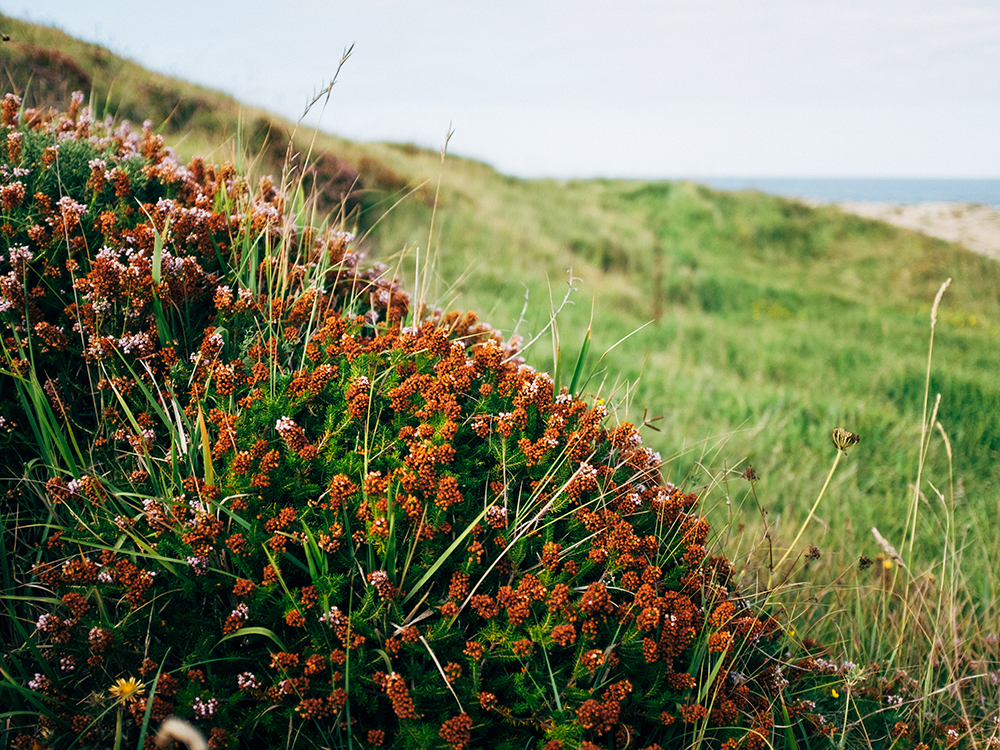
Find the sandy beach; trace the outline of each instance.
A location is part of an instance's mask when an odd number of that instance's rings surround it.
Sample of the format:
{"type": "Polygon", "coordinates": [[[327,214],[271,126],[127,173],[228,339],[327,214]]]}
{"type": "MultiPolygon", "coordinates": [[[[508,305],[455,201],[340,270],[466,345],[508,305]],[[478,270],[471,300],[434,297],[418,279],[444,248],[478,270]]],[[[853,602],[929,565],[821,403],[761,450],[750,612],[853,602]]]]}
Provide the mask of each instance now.
{"type": "Polygon", "coordinates": [[[898,226],[922,232],[928,235],[961,244],[972,251],[1000,260],[1000,209],[990,206],[960,203],[933,202],[929,203],[907,204],[872,202],[842,202],[836,204],[841,210],[868,218],[880,220],[898,226]]]}

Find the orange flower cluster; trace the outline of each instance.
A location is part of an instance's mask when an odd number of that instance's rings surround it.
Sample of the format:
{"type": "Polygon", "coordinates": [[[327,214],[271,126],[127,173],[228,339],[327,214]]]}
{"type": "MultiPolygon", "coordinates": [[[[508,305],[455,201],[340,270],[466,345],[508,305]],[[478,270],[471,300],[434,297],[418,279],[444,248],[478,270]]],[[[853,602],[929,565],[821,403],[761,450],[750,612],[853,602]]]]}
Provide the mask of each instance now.
{"type": "Polygon", "coordinates": [[[699,704],[685,704],[680,709],[681,718],[683,722],[691,724],[697,723],[706,717],[708,713],[707,709],[703,706],[699,704]]]}
{"type": "Polygon", "coordinates": [[[531,652],[532,646],[532,641],[527,638],[515,641],[511,645],[512,651],[516,656],[525,657],[531,652]]]}
{"type": "Polygon", "coordinates": [[[602,701],[591,699],[586,700],[577,711],[577,716],[581,726],[594,732],[597,736],[601,736],[609,732],[618,722],[622,703],[632,691],[632,685],[627,679],[612,684],[605,692],[602,701]]]}
{"type": "Polygon", "coordinates": [[[439,732],[439,736],[454,750],[463,750],[469,742],[471,738],[471,731],[473,724],[471,717],[467,714],[463,713],[445,721],[441,726],[439,732]]]}
{"type": "Polygon", "coordinates": [[[575,627],[571,624],[563,624],[553,627],[551,633],[552,641],[564,647],[569,646],[575,643],[577,636],[575,627]]]}
{"type": "Polygon", "coordinates": [[[62,598],[62,602],[70,611],[74,620],[78,620],[84,616],[91,608],[91,606],[84,596],[76,592],[66,593],[62,598]]]}
{"type": "Polygon", "coordinates": [[[387,675],[380,672],[374,675],[375,682],[379,685],[389,698],[396,716],[402,719],[418,719],[422,717],[417,713],[404,679],[398,674],[394,672],[387,675]]]}

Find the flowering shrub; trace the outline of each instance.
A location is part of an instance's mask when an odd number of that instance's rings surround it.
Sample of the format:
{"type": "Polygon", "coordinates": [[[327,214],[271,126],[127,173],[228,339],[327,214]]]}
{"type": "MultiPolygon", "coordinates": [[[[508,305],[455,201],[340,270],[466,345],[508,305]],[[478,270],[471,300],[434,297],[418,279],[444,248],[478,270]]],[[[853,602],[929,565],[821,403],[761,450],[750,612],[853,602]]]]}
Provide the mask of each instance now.
{"type": "Polygon", "coordinates": [[[753,611],[736,591],[730,562],[707,552],[709,524],[696,514],[696,498],[661,479],[659,462],[631,424],[607,425],[608,410],[559,388],[471,313],[416,317],[410,298],[380,266],[367,266],[342,230],[301,226],[269,179],[252,188],[231,166],[180,165],[152,129],[94,122],[77,97],[67,114],[22,112],[14,96],[3,101],[0,200],[7,251],[0,260],[5,473],[19,480],[3,501],[12,570],[32,599],[8,602],[3,637],[24,643],[8,657],[3,689],[22,709],[11,717],[16,747],[152,743],[153,729],[171,714],[195,723],[214,747],[584,748],[675,747],[703,741],[755,749],[774,742],[774,713],[788,684],[777,656],[778,623],[753,611]]]}

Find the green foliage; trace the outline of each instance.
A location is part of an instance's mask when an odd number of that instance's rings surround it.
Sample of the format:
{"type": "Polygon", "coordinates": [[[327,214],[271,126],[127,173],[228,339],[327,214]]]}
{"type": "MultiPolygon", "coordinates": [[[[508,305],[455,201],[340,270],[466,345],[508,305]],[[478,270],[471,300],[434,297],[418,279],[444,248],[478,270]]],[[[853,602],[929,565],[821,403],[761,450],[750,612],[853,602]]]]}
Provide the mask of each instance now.
{"type": "Polygon", "coordinates": [[[509,746],[626,745],[733,739],[757,748],[772,734],[772,709],[782,694],[780,626],[731,590],[732,565],[707,551],[709,524],[694,512],[697,497],[661,480],[660,461],[629,422],[607,428],[604,403],[588,404],[533,368],[475,315],[435,312],[419,319],[407,295],[381,266],[366,266],[343,231],[305,226],[292,204],[266,180],[254,189],[229,165],[178,164],[156,134],[92,121],[78,97],[69,113],[17,120],[17,100],[8,96],[2,112],[9,133],[0,198],[10,248],[2,260],[5,422],[10,447],[1,464],[12,481],[4,500],[4,631],[8,649],[0,687],[17,744],[93,747],[131,743],[172,714],[195,722],[217,747],[298,746],[467,747],[500,735],[509,746]]]}
{"type": "MultiPolygon", "coordinates": [[[[781,555],[824,476],[816,469],[836,423],[863,435],[850,465],[836,477],[805,540],[816,540],[823,557],[789,571],[788,586],[765,594],[784,611],[798,633],[782,647],[796,652],[806,641],[828,643],[826,650],[805,647],[839,665],[845,654],[865,666],[847,693],[834,684],[843,676],[790,673],[789,699],[816,702],[814,715],[840,715],[846,743],[913,745],[921,740],[948,742],[967,720],[974,729],[992,727],[982,705],[996,705],[988,680],[997,673],[994,542],[989,536],[992,499],[996,495],[994,408],[999,389],[995,341],[999,294],[996,262],[915,234],[822,208],[808,209],[762,194],[731,195],[680,183],[520,181],[498,175],[483,164],[451,158],[441,181],[435,244],[442,278],[462,279],[449,293],[507,330],[538,331],[549,321],[540,304],[569,265],[594,303],[567,308],[559,318],[563,341],[580,341],[592,323],[593,347],[602,352],[652,318],[656,322],[601,359],[595,373],[584,373],[587,391],[598,390],[618,419],[637,421],[646,409],[660,432],[644,435],[686,487],[703,486],[702,505],[736,564],[742,591],[766,565],[771,545],[781,555]],[[923,484],[913,557],[905,574],[886,559],[867,532],[876,525],[899,546],[912,494],[923,396],[927,310],[940,281],[955,278],[941,311],[931,395],[943,392],[940,418],[948,448],[934,430],[923,484]],[[909,684],[892,670],[917,677],[900,713],[886,710],[880,680],[909,684]],[[760,500],[734,480],[743,467],[730,469],[744,455],[758,468],[760,500]],[[896,717],[909,722],[906,734],[895,740],[896,717]],[[877,559],[874,567],[861,570],[858,557],[877,559]],[[527,283],[532,303],[521,316],[527,283]]],[[[135,392],[124,409],[113,390],[94,391],[90,371],[37,345],[25,357],[10,341],[11,360],[28,361],[41,376],[0,378],[2,440],[13,477],[33,477],[12,486],[4,503],[5,537],[23,543],[37,557],[50,521],[38,488],[53,465],[68,482],[93,464],[86,439],[106,408],[120,409],[114,424],[103,427],[96,440],[133,427],[147,411],[162,440],[165,434],[180,437],[147,481],[163,496],[190,475],[219,469],[204,458],[197,415],[180,411],[192,402],[189,395],[169,394],[162,408],[135,392]],[[43,388],[49,375],[78,406],[67,421],[43,388]],[[25,442],[40,446],[41,463],[25,442]]],[[[52,70],[69,61],[93,81],[92,103],[140,118],[173,113],[164,133],[186,128],[182,154],[231,152],[221,140],[238,132],[236,104],[227,98],[149,73],[94,46],[5,18],[15,40],[4,45],[37,67],[42,53],[52,70]]],[[[437,153],[385,144],[353,144],[319,133],[314,153],[337,153],[362,171],[364,186],[388,189],[389,194],[367,191],[362,226],[376,226],[369,238],[411,279],[412,263],[387,253],[402,247],[425,246],[430,215],[426,187],[375,223],[382,210],[440,171],[437,153]]],[[[23,596],[12,561],[29,557],[4,557],[4,642],[13,654],[32,655],[47,676],[52,670],[30,637],[39,610],[23,596]]],[[[179,351],[192,354],[216,311],[193,289],[197,298],[161,307],[151,302],[161,345],[190,335],[179,351]]],[[[241,260],[229,270],[254,295],[269,289],[260,261],[282,244],[273,236],[240,232],[231,246],[241,260]]],[[[244,114],[251,153],[244,161],[261,174],[281,169],[285,143],[261,136],[286,127],[261,113],[244,114]]],[[[250,314],[222,334],[226,357],[248,349],[260,331],[278,332],[279,321],[250,314]]],[[[12,690],[30,711],[57,718],[28,689],[25,662],[4,662],[12,690]]],[[[116,378],[145,372],[140,358],[100,364],[116,378]]],[[[107,327],[116,340],[145,330],[118,316],[107,327]]],[[[157,563],[181,571],[181,544],[157,563]]],[[[779,737],[803,747],[818,742],[797,731],[779,737]]],[[[286,378],[306,360],[301,350],[281,375],[286,378]]],[[[222,261],[196,252],[208,274],[222,261]]],[[[224,505],[219,510],[235,528],[243,518],[224,505]]],[[[543,370],[547,359],[536,348],[526,354],[543,370]]],[[[323,426],[323,432],[349,429],[346,420],[323,426]]],[[[67,88],[51,90],[52,101],[65,101],[67,88]]],[[[263,628],[251,635],[263,639],[276,632],[263,628]]],[[[39,304],[62,305],[54,293],[39,304]]],[[[277,393],[279,378],[268,380],[269,392],[277,393]]]]}

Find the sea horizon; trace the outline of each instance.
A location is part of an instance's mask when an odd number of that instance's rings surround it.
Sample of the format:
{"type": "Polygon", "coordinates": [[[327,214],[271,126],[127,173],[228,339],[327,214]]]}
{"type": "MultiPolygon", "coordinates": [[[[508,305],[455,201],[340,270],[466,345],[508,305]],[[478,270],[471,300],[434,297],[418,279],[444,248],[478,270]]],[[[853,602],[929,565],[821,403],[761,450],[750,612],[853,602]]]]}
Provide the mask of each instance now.
{"type": "Polygon", "coordinates": [[[763,177],[759,178],[693,178],[689,181],[721,190],[732,191],[756,190],[761,192],[785,197],[826,202],[866,201],[908,204],[931,202],[955,202],[987,205],[1000,207],[1000,179],[923,178],[790,178],[763,177]]]}

